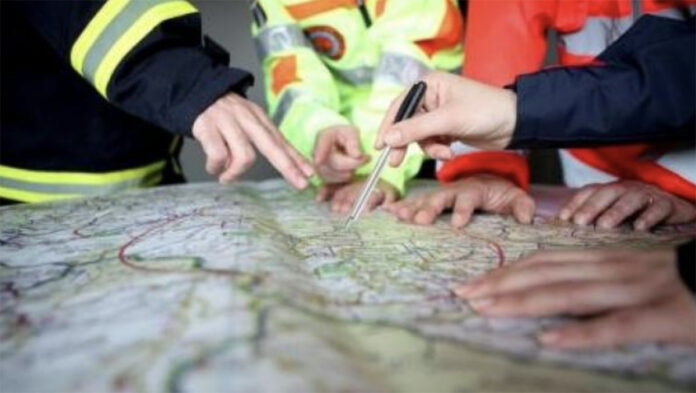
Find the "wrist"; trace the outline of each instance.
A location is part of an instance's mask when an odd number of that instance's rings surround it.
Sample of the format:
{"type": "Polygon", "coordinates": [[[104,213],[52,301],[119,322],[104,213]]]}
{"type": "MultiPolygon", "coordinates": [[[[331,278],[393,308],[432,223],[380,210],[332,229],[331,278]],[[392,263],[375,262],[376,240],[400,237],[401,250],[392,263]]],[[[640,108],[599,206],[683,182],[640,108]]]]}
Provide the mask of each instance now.
{"type": "Polygon", "coordinates": [[[513,91],[509,89],[503,89],[502,93],[504,97],[502,109],[503,109],[503,122],[501,130],[501,143],[500,148],[503,149],[509,147],[517,122],[517,94],[513,91]]]}

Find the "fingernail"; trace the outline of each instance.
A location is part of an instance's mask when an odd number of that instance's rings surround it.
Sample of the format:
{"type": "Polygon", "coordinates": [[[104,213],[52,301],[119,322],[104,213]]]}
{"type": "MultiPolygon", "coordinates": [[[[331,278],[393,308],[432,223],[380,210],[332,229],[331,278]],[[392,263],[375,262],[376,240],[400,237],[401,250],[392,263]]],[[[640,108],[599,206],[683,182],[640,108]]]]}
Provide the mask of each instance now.
{"type": "Polygon", "coordinates": [[[565,209],[562,209],[559,214],[559,218],[564,221],[567,221],[570,217],[570,211],[565,209]]]}
{"type": "Polygon", "coordinates": [[[490,297],[483,297],[485,298],[480,298],[474,299],[469,301],[469,305],[476,310],[479,310],[487,308],[494,304],[495,300],[494,298],[490,297]]]}
{"type": "Polygon", "coordinates": [[[634,224],[634,228],[637,230],[641,231],[645,231],[647,228],[645,221],[639,220],[637,220],[634,224]]]}
{"type": "Polygon", "coordinates": [[[459,297],[466,298],[472,290],[472,286],[470,284],[466,284],[461,286],[453,288],[453,292],[459,297]]]}
{"type": "Polygon", "coordinates": [[[613,227],[613,223],[609,220],[601,220],[598,222],[598,226],[603,229],[610,229],[613,227]]]}
{"type": "Polygon", "coordinates": [[[521,214],[520,221],[521,223],[525,224],[529,224],[532,222],[533,218],[533,213],[524,212],[521,214]]]}
{"type": "Polygon", "coordinates": [[[424,225],[429,223],[427,213],[423,212],[418,212],[414,218],[414,221],[419,224],[424,225]]]}
{"type": "Polygon", "coordinates": [[[464,219],[462,215],[457,213],[454,213],[452,217],[452,225],[453,227],[458,229],[459,228],[463,225],[463,221],[464,219]]]}
{"type": "MultiPolygon", "coordinates": [[[[480,292],[480,287],[478,284],[477,280],[473,281],[459,287],[454,290],[456,294],[460,297],[465,298],[469,298],[476,297],[476,293],[480,292]]],[[[489,298],[479,298],[482,299],[491,299],[489,298]]]]}
{"type": "Polygon", "coordinates": [[[551,332],[544,332],[538,335],[538,340],[543,343],[543,344],[548,345],[556,343],[560,339],[560,335],[558,332],[554,331],[549,331],[551,332]]]}
{"type": "Polygon", "coordinates": [[[297,183],[300,189],[303,189],[307,187],[308,186],[308,182],[305,178],[301,177],[298,177],[297,179],[297,183]]]}
{"type": "Polygon", "coordinates": [[[314,169],[312,166],[308,164],[304,164],[303,166],[303,170],[304,174],[308,177],[310,177],[314,175],[314,169]]]}
{"type": "Polygon", "coordinates": [[[397,144],[401,141],[402,137],[401,132],[398,130],[391,130],[386,134],[384,139],[387,144],[392,145],[397,144]]]}
{"type": "Polygon", "coordinates": [[[577,216],[577,214],[574,220],[574,223],[578,225],[583,225],[581,226],[587,225],[588,219],[587,220],[586,216],[577,216]]]}

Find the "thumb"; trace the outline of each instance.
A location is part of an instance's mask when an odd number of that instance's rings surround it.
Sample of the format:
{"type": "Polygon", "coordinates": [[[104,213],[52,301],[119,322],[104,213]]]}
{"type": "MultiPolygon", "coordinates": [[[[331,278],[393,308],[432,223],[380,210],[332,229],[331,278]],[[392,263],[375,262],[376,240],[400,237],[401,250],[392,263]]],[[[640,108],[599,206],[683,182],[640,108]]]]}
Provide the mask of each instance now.
{"type": "Polygon", "coordinates": [[[315,164],[322,164],[329,158],[331,151],[333,147],[333,138],[332,134],[321,133],[318,137],[314,151],[314,158],[315,164]]]}
{"type": "Polygon", "coordinates": [[[533,199],[526,193],[522,193],[513,200],[512,210],[513,215],[518,222],[525,224],[530,224],[534,215],[536,207],[533,199]]]}
{"type": "Polygon", "coordinates": [[[393,125],[385,133],[383,139],[385,144],[394,147],[403,147],[413,142],[417,142],[436,137],[450,137],[459,138],[456,134],[456,111],[450,111],[445,107],[441,107],[433,111],[418,115],[393,125]]]}
{"type": "Polygon", "coordinates": [[[352,127],[346,129],[340,133],[338,139],[345,151],[350,157],[357,158],[361,158],[363,153],[360,145],[359,134],[358,130],[352,127]]]}

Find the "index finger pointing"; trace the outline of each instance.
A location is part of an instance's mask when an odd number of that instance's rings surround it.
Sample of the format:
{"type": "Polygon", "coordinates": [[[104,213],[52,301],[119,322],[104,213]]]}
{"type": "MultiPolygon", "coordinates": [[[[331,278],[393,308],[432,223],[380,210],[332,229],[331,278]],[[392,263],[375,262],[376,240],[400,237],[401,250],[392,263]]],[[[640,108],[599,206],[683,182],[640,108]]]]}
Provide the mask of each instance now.
{"type": "Polygon", "coordinates": [[[295,187],[301,189],[305,188],[308,184],[306,177],[299,166],[290,156],[284,148],[284,146],[273,137],[273,130],[267,128],[265,124],[257,118],[253,111],[238,111],[237,115],[242,126],[243,131],[252,141],[257,148],[281,174],[285,178],[295,187]]]}
{"type": "Polygon", "coordinates": [[[295,163],[303,172],[306,177],[311,177],[314,173],[314,169],[312,165],[292,146],[259,106],[252,103],[251,110],[266,128],[271,131],[271,136],[286,152],[295,163]]]}

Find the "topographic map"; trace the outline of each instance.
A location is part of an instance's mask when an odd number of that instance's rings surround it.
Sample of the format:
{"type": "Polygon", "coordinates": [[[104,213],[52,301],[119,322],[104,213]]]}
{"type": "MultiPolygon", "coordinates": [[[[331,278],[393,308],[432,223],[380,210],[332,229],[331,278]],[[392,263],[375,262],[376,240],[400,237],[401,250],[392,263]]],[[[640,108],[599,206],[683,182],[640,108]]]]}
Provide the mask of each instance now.
{"type": "Polygon", "coordinates": [[[465,230],[453,231],[443,222],[431,227],[409,226],[379,212],[366,216],[348,230],[343,229],[344,217],[330,214],[326,205],[315,204],[311,192],[295,193],[277,180],[224,187],[213,184],[174,186],[77,201],[0,208],[0,388],[3,392],[154,391],[188,392],[307,391],[621,391],[690,390],[696,383],[696,353],[686,348],[645,344],[611,351],[562,352],[539,348],[534,338],[535,331],[564,321],[556,319],[484,319],[475,315],[465,303],[451,296],[450,287],[536,249],[630,244],[645,247],[674,242],[674,234],[647,235],[623,231],[604,232],[537,221],[533,226],[522,226],[509,219],[479,214],[465,230]]]}

